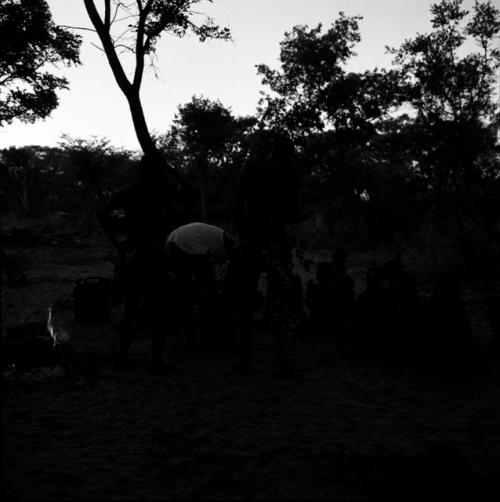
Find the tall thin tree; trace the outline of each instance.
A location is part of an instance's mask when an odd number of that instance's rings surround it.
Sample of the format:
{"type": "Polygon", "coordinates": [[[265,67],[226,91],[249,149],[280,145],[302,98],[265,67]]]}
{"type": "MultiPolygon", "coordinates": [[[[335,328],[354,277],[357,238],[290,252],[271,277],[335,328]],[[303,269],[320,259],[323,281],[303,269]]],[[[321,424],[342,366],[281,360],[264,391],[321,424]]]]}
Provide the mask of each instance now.
{"type": "Polygon", "coordinates": [[[117,84],[128,102],[135,130],[140,146],[145,154],[156,154],[156,147],[148,127],[141,100],[140,91],[147,57],[154,63],[158,41],[163,33],[169,32],[181,37],[188,33],[193,33],[202,42],[208,39],[219,39],[226,40],[230,38],[229,29],[217,26],[211,18],[193,12],[192,7],[203,0],[136,0],[132,1],[116,0],[103,0],[103,8],[100,13],[94,0],[83,0],[90,19],[98,35],[117,84]],[[130,79],[124,68],[124,58],[127,53],[132,54],[134,68],[130,79]]]}

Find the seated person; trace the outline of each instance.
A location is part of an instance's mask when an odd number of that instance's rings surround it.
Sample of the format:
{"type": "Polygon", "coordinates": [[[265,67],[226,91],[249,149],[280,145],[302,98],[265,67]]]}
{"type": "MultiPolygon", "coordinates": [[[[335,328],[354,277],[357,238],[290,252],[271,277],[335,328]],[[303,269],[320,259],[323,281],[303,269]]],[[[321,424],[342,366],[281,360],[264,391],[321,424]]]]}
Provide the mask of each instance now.
{"type": "Polygon", "coordinates": [[[427,351],[424,341],[425,337],[424,333],[427,328],[425,321],[426,304],[425,300],[418,295],[417,288],[417,281],[414,275],[406,273],[401,281],[399,298],[394,313],[394,325],[395,331],[393,341],[395,345],[394,349],[398,357],[402,357],[405,361],[420,364],[422,351],[427,351]]]}
{"type": "Polygon", "coordinates": [[[460,373],[468,373],[476,369],[479,363],[477,350],[473,340],[472,329],[465,310],[461,283],[454,277],[443,277],[436,281],[429,306],[427,318],[428,328],[427,332],[429,336],[428,343],[428,362],[436,369],[450,370],[460,373]]]}
{"type": "Polygon", "coordinates": [[[352,316],[355,301],[354,282],[352,278],[345,273],[345,267],[331,262],[322,262],[317,265],[316,276],[316,282],[310,280],[307,285],[306,290],[305,304],[309,308],[311,329],[313,334],[326,334],[338,340],[344,340],[348,329],[348,324],[352,316]]]}

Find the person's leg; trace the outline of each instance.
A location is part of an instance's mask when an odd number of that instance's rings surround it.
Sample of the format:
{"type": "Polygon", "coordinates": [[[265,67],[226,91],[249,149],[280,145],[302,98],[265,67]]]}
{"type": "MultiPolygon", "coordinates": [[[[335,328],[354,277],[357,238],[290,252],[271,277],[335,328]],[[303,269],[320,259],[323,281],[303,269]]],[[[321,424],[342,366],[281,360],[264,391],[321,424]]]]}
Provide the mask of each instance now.
{"type": "Polygon", "coordinates": [[[137,317],[141,299],[141,290],[138,277],[137,263],[132,259],[123,258],[122,264],[125,276],[124,281],[124,301],[123,314],[119,332],[119,341],[118,364],[123,367],[128,364],[129,351],[132,339],[137,327],[137,317]]]}
{"type": "Polygon", "coordinates": [[[170,291],[173,286],[173,281],[169,277],[166,263],[162,259],[162,255],[158,253],[158,258],[156,264],[156,269],[153,273],[149,291],[151,306],[151,311],[153,316],[152,323],[153,336],[151,365],[153,370],[161,369],[166,339],[169,328],[169,322],[173,323],[173,306],[168,302],[171,296],[170,291]]]}
{"type": "Polygon", "coordinates": [[[216,313],[217,289],[215,271],[207,256],[192,256],[191,259],[195,285],[197,290],[199,303],[201,342],[205,349],[215,348],[216,326],[216,313]]]}
{"type": "Polygon", "coordinates": [[[181,318],[181,322],[184,329],[185,341],[188,349],[193,349],[197,347],[198,343],[195,335],[193,323],[193,263],[189,254],[174,246],[174,254],[176,285],[178,289],[179,301],[180,304],[179,309],[181,318]]]}
{"type": "Polygon", "coordinates": [[[197,286],[201,295],[212,295],[216,290],[216,279],[214,267],[207,256],[194,256],[191,258],[192,268],[197,286]]]}
{"type": "Polygon", "coordinates": [[[275,345],[278,373],[283,376],[288,376],[289,372],[289,364],[290,346],[292,339],[296,338],[295,328],[291,322],[294,314],[290,300],[294,282],[293,278],[292,267],[291,250],[283,244],[280,246],[277,245],[270,249],[268,253],[267,267],[268,277],[268,293],[272,298],[272,302],[273,310],[271,314],[274,321],[276,333],[275,340],[275,345]]]}
{"type": "Polygon", "coordinates": [[[256,303],[258,281],[262,270],[261,257],[259,252],[252,247],[248,248],[244,245],[240,245],[234,254],[228,266],[225,282],[226,295],[233,299],[237,311],[239,338],[239,349],[241,360],[241,370],[249,373],[252,369],[253,339],[253,315],[256,303]]]}

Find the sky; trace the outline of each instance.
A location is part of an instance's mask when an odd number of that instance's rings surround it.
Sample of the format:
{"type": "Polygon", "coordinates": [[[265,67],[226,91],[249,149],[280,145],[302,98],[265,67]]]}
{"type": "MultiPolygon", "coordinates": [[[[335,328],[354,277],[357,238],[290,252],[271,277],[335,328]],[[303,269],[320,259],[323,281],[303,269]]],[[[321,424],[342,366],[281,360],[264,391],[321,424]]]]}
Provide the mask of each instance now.
{"type": "MultiPolygon", "coordinates": [[[[385,51],[386,46],[399,47],[404,40],[431,31],[429,7],[434,0],[214,0],[213,3],[201,2],[197,8],[214,18],[217,24],[230,27],[233,40],[229,42],[212,40],[201,43],[192,35],[181,39],[167,34],[161,40],[158,46],[157,77],[151,69],[145,71],[141,94],[147,122],[152,132],[163,133],[169,129],[179,105],[189,102],[194,95],[219,101],[237,116],[254,114],[262,87],[255,65],[264,63],[273,68],[279,68],[279,44],[285,33],[298,24],[312,27],[321,22],[326,28],[336,19],[340,10],[349,15],[360,15],[364,17],[359,23],[362,40],[356,47],[357,56],[350,61],[348,68],[351,72],[390,66],[391,58],[385,51]]],[[[98,44],[97,36],[90,31],[75,30],[83,37],[80,66],[55,70],[69,79],[69,90],[59,91],[60,104],[49,118],[28,125],[17,121],[0,129],[0,149],[11,146],[34,145],[56,146],[64,133],[76,138],[107,137],[114,146],[135,150],[139,148],[125,98],[117,86],[104,54],[92,44],[98,44]]],[[[91,28],[83,0],[47,0],[56,24],[91,28]]],[[[470,10],[474,0],[465,0],[463,6],[470,10]]],[[[95,0],[97,6],[103,0],[95,0]]]]}

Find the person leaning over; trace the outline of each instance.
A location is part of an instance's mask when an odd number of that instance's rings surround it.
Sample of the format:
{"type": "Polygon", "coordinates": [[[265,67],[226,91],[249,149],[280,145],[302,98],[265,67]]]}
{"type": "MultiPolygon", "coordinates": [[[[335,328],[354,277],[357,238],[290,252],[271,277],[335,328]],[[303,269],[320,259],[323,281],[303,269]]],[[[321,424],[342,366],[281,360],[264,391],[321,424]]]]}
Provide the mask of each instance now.
{"type": "MultiPolygon", "coordinates": [[[[210,297],[216,294],[217,285],[214,265],[224,263],[229,257],[235,245],[234,240],[220,227],[200,222],[194,222],[176,228],[169,234],[165,244],[164,250],[167,266],[167,271],[175,277],[177,289],[181,303],[180,311],[185,332],[186,341],[189,349],[195,348],[198,342],[194,332],[192,307],[193,303],[193,285],[195,285],[201,298],[210,297]]],[[[161,359],[162,347],[158,347],[155,356],[157,360],[161,359]]]]}

